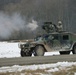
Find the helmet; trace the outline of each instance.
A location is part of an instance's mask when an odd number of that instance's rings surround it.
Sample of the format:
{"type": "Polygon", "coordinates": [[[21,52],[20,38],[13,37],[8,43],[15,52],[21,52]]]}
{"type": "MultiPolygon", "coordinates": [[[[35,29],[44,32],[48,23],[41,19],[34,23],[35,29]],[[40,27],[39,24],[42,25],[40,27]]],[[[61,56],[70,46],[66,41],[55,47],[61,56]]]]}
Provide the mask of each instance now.
{"type": "Polygon", "coordinates": [[[58,21],[58,24],[61,25],[63,23],[60,21],[58,21]]]}

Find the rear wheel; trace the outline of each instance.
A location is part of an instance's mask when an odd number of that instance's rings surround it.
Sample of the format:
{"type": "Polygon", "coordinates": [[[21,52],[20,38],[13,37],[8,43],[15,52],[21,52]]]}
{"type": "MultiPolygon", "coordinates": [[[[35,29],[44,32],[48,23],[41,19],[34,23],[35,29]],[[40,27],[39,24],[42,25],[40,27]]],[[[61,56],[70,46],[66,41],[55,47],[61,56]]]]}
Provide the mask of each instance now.
{"type": "Polygon", "coordinates": [[[75,44],[72,51],[73,54],[76,54],[76,44],[75,44]]]}
{"type": "Polygon", "coordinates": [[[45,50],[43,46],[39,45],[35,47],[34,51],[34,55],[37,56],[44,56],[45,50]]]}
{"type": "Polygon", "coordinates": [[[70,54],[70,51],[59,51],[60,55],[69,54],[70,54]]]}
{"type": "Polygon", "coordinates": [[[22,49],[20,53],[22,57],[31,56],[32,56],[32,53],[30,52],[24,52],[22,49]]]}

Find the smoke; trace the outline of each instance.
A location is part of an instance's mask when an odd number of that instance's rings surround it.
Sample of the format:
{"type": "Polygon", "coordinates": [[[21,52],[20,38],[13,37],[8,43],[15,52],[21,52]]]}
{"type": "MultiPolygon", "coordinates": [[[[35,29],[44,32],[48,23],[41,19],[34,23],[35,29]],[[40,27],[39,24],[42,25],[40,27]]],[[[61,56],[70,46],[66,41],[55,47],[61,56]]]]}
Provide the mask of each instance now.
{"type": "Polygon", "coordinates": [[[11,15],[6,14],[2,12],[0,14],[0,38],[4,38],[3,39],[7,38],[11,35],[13,31],[18,31],[24,28],[25,22],[20,15],[21,14],[15,13],[11,15]]]}
{"type": "Polygon", "coordinates": [[[28,29],[31,31],[37,30],[36,29],[38,26],[37,21],[33,20],[32,21],[31,23],[28,23],[27,28],[28,29]]]}
{"type": "MultiPolygon", "coordinates": [[[[36,21],[32,20],[32,22],[26,24],[26,21],[25,23],[26,19],[25,21],[22,16],[18,13],[15,13],[11,15],[5,14],[7,13],[0,12],[0,38],[3,39],[7,39],[12,35],[14,34],[12,34],[14,31],[15,34],[13,35],[17,35],[16,34],[15,32],[19,32],[19,31],[23,30],[27,31],[28,29],[29,34],[32,30],[33,32],[38,26],[36,21]],[[30,30],[30,31],[29,32],[29,30],[30,30]]],[[[13,37],[12,36],[12,38],[13,38],[13,37]]]]}

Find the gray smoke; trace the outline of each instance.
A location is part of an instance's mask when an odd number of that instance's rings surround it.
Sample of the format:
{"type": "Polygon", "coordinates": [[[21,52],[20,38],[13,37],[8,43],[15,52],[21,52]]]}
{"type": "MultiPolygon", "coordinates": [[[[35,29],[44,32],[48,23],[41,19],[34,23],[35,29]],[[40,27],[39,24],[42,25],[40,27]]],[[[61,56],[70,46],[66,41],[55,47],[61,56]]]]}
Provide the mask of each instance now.
{"type": "Polygon", "coordinates": [[[11,33],[16,32],[17,32],[21,30],[25,30],[25,31],[27,30],[30,31],[28,30],[33,31],[38,27],[36,20],[35,22],[33,19],[31,23],[27,23],[27,26],[25,21],[19,13],[15,13],[11,15],[5,14],[7,13],[0,12],[0,38],[6,39],[10,37],[10,36],[14,34],[11,33]]]}
{"type": "Polygon", "coordinates": [[[25,22],[20,15],[21,14],[15,13],[11,15],[6,14],[2,12],[0,14],[0,37],[3,38],[8,38],[11,34],[13,31],[19,31],[19,30],[24,28],[25,22]]]}
{"type": "Polygon", "coordinates": [[[27,29],[29,29],[29,31],[34,31],[38,26],[37,21],[33,20],[31,21],[33,22],[28,23],[27,27],[26,25],[27,29]]]}

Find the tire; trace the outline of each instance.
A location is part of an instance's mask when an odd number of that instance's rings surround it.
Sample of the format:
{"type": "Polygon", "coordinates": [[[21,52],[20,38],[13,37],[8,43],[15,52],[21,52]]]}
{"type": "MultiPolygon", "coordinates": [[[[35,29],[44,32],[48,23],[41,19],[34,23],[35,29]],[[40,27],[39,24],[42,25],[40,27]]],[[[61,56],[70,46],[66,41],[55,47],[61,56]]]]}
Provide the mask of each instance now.
{"type": "Polygon", "coordinates": [[[21,49],[20,55],[21,53],[21,57],[32,56],[32,53],[31,52],[27,52],[27,53],[22,50],[21,49]]]}
{"type": "Polygon", "coordinates": [[[75,54],[76,54],[76,43],[73,47],[72,53],[75,54]]]}
{"type": "Polygon", "coordinates": [[[70,51],[59,51],[60,55],[65,55],[66,53],[66,55],[70,54],[70,51]]]}
{"type": "Polygon", "coordinates": [[[23,57],[25,56],[25,55],[24,51],[21,50],[20,54],[22,58],[23,57]]]}
{"type": "Polygon", "coordinates": [[[34,56],[44,56],[45,50],[43,46],[39,45],[35,47],[34,52],[34,56]]]}

